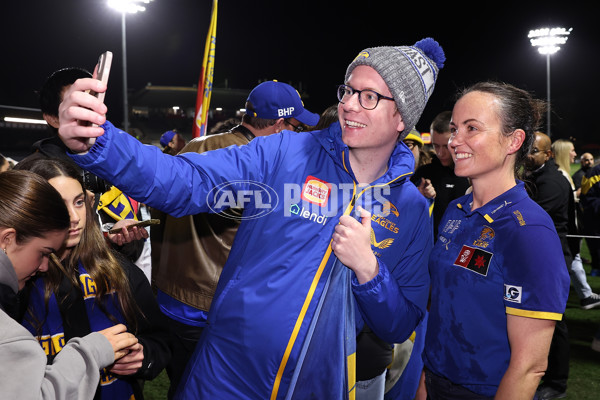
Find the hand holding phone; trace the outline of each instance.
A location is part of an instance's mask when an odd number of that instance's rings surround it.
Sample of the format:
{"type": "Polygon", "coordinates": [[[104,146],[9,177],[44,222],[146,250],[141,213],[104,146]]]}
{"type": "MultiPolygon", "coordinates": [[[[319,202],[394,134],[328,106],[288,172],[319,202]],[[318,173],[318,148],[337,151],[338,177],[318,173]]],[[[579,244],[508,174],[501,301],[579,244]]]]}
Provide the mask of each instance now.
{"type": "MultiPolygon", "coordinates": [[[[150,219],[148,220],[140,221],[136,223],[132,224],[126,226],[127,230],[131,230],[134,227],[143,227],[160,224],[160,219],[150,219]]],[[[121,228],[116,228],[110,229],[108,233],[110,234],[121,233],[123,228],[124,227],[119,227],[121,228]]]]}

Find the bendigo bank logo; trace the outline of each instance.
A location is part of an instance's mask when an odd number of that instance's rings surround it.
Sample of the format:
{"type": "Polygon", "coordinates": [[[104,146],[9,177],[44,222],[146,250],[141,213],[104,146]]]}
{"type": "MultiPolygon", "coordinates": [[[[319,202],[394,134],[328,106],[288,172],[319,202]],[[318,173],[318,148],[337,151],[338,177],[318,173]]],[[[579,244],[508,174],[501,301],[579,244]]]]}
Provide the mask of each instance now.
{"type": "Polygon", "coordinates": [[[465,268],[483,276],[487,276],[487,274],[491,259],[493,255],[492,253],[476,248],[463,245],[459,254],[454,262],[454,265],[465,268]]]}
{"type": "Polygon", "coordinates": [[[275,209],[279,202],[278,196],[274,189],[263,183],[252,181],[231,181],[219,185],[213,188],[207,195],[207,203],[212,213],[219,213],[223,217],[236,220],[255,219],[262,217],[270,213],[275,209]],[[227,211],[230,209],[247,209],[251,207],[253,212],[245,212],[241,217],[233,213],[227,211]]]}

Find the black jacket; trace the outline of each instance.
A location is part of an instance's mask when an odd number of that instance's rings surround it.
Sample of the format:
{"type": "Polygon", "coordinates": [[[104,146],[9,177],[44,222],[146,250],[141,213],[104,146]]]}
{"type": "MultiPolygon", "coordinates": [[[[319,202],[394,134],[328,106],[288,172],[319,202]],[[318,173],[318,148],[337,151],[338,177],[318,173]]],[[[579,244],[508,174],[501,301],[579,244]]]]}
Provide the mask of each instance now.
{"type": "Polygon", "coordinates": [[[561,239],[567,236],[569,228],[569,213],[570,203],[573,197],[569,181],[566,178],[559,170],[553,159],[549,159],[543,166],[538,169],[527,174],[526,185],[530,197],[544,209],[549,214],[553,221],[557,232],[561,239]]]}
{"type": "Polygon", "coordinates": [[[582,190],[580,196],[580,204],[583,210],[583,218],[585,222],[584,227],[585,234],[595,236],[600,234],[600,165],[596,165],[586,171],[584,179],[582,181],[582,190]]]}
{"type": "Polygon", "coordinates": [[[551,217],[560,240],[566,264],[570,265],[572,261],[572,252],[571,247],[573,247],[573,251],[577,251],[575,247],[570,245],[566,235],[574,229],[575,215],[575,211],[574,198],[570,183],[564,175],[558,169],[557,165],[553,159],[549,159],[544,165],[537,170],[530,172],[526,175],[526,187],[531,198],[543,208],[551,217]]]}
{"type": "Polygon", "coordinates": [[[469,179],[463,177],[459,177],[454,174],[453,168],[443,166],[437,157],[433,157],[432,162],[419,167],[411,179],[414,184],[418,186],[422,178],[430,180],[436,192],[436,196],[434,202],[433,214],[434,220],[434,240],[437,240],[438,226],[449,203],[453,200],[466,194],[466,192],[470,185],[469,179]]]}

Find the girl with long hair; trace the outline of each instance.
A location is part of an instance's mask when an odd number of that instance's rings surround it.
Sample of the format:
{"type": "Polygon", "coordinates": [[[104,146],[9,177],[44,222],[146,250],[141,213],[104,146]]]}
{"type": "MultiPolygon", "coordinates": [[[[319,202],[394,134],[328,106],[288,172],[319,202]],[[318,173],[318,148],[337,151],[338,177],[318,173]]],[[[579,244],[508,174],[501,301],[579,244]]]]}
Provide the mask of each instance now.
{"type": "Polygon", "coordinates": [[[0,392],[5,399],[51,399],[66,398],[91,399],[100,377],[100,369],[109,365],[127,353],[138,342],[121,324],[74,339],[63,345],[63,351],[50,362],[34,337],[15,320],[18,316],[17,294],[35,274],[48,271],[49,256],[61,248],[69,228],[69,214],[60,196],[51,185],[38,175],[27,171],[7,171],[0,174],[0,363],[3,367],[0,377],[0,392]]]}
{"type": "Polygon", "coordinates": [[[23,324],[36,336],[49,356],[54,356],[61,351],[63,343],[73,337],[77,337],[121,323],[125,325],[138,339],[139,343],[130,349],[130,353],[102,373],[97,398],[112,399],[142,399],[143,395],[138,379],[152,379],[160,373],[170,357],[164,316],[158,307],[149,283],[141,270],[125,257],[112,250],[105,240],[86,196],[81,179],[81,170],[73,164],[62,160],[41,159],[17,165],[21,169],[27,169],[42,176],[60,193],[69,212],[70,226],[66,240],[53,263],[46,273],[35,281],[30,293],[28,309],[23,324]]]}

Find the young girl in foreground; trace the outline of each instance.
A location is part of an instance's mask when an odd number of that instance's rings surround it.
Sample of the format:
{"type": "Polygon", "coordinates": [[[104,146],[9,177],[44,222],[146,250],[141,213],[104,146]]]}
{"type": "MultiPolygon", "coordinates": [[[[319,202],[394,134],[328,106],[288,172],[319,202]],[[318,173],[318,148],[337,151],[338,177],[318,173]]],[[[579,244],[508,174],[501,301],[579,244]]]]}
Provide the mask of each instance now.
{"type": "Polygon", "coordinates": [[[100,370],[128,352],[127,348],[136,344],[136,338],[125,331],[125,326],[119,325],[69,341],[51,364],[35,338],[16,321],[16,295],[36,273],[48,271],[48,257],[62,246],[69,226],[69,215],[60,196],[44,179],[33,173],[25,171],[9,171],[0,173],[0,362],[2,368],[0,375],[0,394],[7,399],[63,399],[67,398],[92,399],[100,374],[100,370]]]}
{"type": "Polygon", "coordinates": [[[532,399],[546,368],[548,354],[556,320],[561,320],[569,292],[569,278],[559,240],[550,217],[527,194],[523,184],[516,176],[530,149],[536,128],[544,109],[544,104],[534,99],[526,92],[508,84],[487,82],[476,84],[462,92],[454,107],[450,126],[452,133],[448,145],[454,159],[456,175],[471,178],[472,193],[457,199],[449,205],[439,227],[439,235],[430,257],[431,301],[424,354],[426,387],[429,399],[532,399]]]}
{"type": "Polygon", "coordinates": [[[121,323],[126,325],[129,331],[135,334],[139,341],[127,355],[101,374],[101,399],[130,399],[133,394],[137,400],[142,399],[143,394],[137,379],[152,379],[158,375],[170,357],[164,316],[159,309],[146,277],[140,269],[120,254],[112,251],[105,241],[86,198],[81,179],[80,170],[73,164],[60,160],[41,159],[18,167],[22,169],[28,169],[42,176],[60,193],[69,211],[70,227],[64,247],[58,254],[58,260],[43,277],[36,279],[29,298],[29,305],[24,324],[38,339],[48,355],[53,357],[61,351],[63,343],[73,337],[79,337],[121,323]]]}

